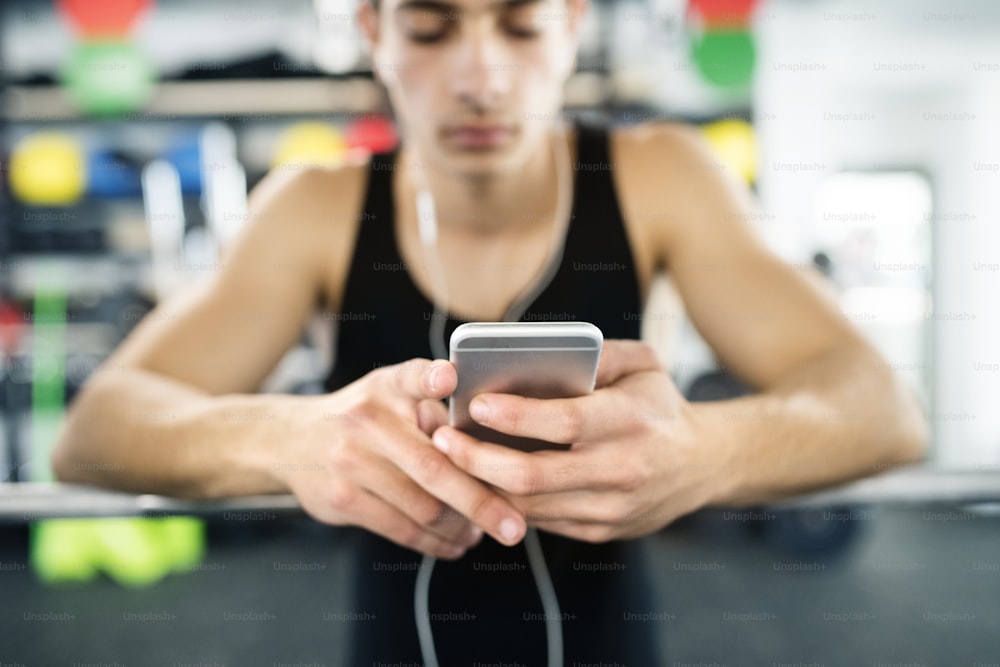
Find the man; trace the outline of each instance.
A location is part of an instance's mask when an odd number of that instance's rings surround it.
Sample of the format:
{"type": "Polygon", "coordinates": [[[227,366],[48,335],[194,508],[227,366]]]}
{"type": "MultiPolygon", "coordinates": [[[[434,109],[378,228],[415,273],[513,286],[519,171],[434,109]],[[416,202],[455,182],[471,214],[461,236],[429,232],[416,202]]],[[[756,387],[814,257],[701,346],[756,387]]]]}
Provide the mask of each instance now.
{"type": "Polygon", "coordinates": [[[72,408],[52,462],[61,479],[200,498],[292,491],[316,520],[361,527],[359,584],[378,620],[359,628],[352,660],[419,660],[412,618],[412,577],[374,576],[378,558],[415,563],[421,553],[449,559],[436,574],[430,608],[457,611],[489,599],[480,624],[453,624],[437,638],[443,665],[479,657],[532,661],[545,640],[539,623],[519,616],[538,602],[526,573],[506,578],[499,571],[524,569],[519,545],[529,525],[539,528],[565,614],[567,664],[600,660],[653,665],[656,638],[638,623],[622,624],[622,614],[651,606],[645,569],[634,541],[705,505],[748,506],[921,459],[927,430],[917,406],[870,345],[815,287],[768,252],[747,223],[754,209],[746,191],[716,165],[695,132],[668,123],[607,131],[579,125],[565,136],[552,130],[564,81],[572,71],[585,1],[393,0],[361,5],[359,19],[405,136],[404,147],[367,164],[271,174],[251,195],[251,218],[210,284],[151,313],[87,384],[72,408]],[[446,361],[431,361],[427,333],[437,286],[419,235],[415,194],[423,186],[433,193],[438,217],[437,247],[449,296],[448,334],[462,320],[498,321],[512,301],[535,282],[548,257],[559,197],[556,157],[568,149],[575,169],[573,211],[559,274],[528,310],[525,320],[568,315],[600,325],[607,339],[594,395],[575,399],[540,401],[501,395],[481,396],[474,418],[500,431],[572,445],[569,451],[524,453],[472,439],[448,427],[442,400],[456,387],[455,369],[446,361]],[[648,348],[633,340],[652,277],[668,270],[694,324],[727,368],[759,393],[713,404],[687,404],[648,348]],[[339,319],[336,364],[322,396],[269,396],[252,394],[319,307],[339,319]],[[598,576],[580,563],[618,563],[617,574],[598,576]]]}

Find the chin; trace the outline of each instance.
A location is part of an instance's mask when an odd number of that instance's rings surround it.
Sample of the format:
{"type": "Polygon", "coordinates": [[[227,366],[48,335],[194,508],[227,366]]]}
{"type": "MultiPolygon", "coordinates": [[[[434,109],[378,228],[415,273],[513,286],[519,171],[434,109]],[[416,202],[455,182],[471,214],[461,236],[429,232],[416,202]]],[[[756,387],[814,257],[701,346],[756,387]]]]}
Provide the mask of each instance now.
{"type": "Polygon", "coordinates": [[[497,156],[493,160],[476,162],[470,161],[464,161],[456,165],[454,172],[456,177],[485,184],[491,180],[518,173],[522,170],[523,161],[514,159],[508,155],[504,160],[497,156]]]}
{"type": "Polygon", "coordinates": [[[502,145],[487,148],[481,147],[470,148],[445,142],[440,146],[440,154],[453,172],[470,176],[486,176],[507,174],[521,169],[530,156],[530,153],[523,144],[522,137],[518,136],[513,140],[502,145]]]}

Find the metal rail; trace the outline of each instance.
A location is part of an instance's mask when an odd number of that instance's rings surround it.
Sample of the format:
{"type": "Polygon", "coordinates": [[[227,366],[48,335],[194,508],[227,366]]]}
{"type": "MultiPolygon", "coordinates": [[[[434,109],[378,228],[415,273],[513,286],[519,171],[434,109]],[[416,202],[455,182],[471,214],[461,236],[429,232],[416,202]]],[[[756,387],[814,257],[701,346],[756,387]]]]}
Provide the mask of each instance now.
{"type": "Polygon", "coordinates": [[[246,518],[274,519],[281,515],[298,515],[303,511],[293,495],[272,495],[237,497],[221,500],[188,500],[156,495],[123,493],[89,486],[53,483],[0,483],[0,522],[27,522],[44,519],[61,518],[132,517],[161,517],[178,515],[217,516],[224,518],[231,513],[237,513],[246,518]]]}
{"type": "MultiPolygon", "coordinates": [[[[17,523],[56,518],[113,517],[160,517],[176,515],[264,520],[300,515],[303,511],[293,495],[270,495],[239,497],[221,500],[188,500],[156,495],[123,493],[88,486],[52,483],[0,484],[0,522],[17,523]]],[[[802,509],[861,504],[902,505],[968,505],[1000,502],[1000,466],[971,469],[936,469],[932,467],[913,467],[897,470],[825,490],[801,495],[766,505],[774,509],[802,509]]]]}

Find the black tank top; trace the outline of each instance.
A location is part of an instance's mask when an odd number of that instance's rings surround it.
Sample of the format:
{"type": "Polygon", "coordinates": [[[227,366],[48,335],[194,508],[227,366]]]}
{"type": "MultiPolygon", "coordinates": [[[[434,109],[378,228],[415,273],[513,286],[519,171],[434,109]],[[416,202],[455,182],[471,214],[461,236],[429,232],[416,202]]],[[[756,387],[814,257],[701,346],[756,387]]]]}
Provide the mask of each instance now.
{"type": "MultiPolygon", "coordinates": [[[[327,391],[335,391],[378,367],[432,355],[427,333],[434,310],[430,299],[414,284],[399,253],[395,231],[392,180],[396,151],[373,155],[356,244],[339,314],[334,365],[324,384],[327,391]]],[[[521,321],[571,320],[592,322],[600,328],[606,338],[638,339],[640,335],[640,291],[633,256],[615,192],[606,126],[580,123],[576,127],[577,147],[572,210],[562,262],[552,282],[525,311],[521,321]]],[[[615,541],[595,545],[545,533],[538,533],[563,613],[565,662],[655,666],[659,661],[658,640],[665,624],[657,613],[643,541],[615,541]]],[[[508,661],[512,664],[544,665],[546,659],[544,614],[522,543],[510,549],[487,536],[458,562],[438,561],[432,577],[429,607],[439,663],[444,667],[508,661]]],[[[421,664],[413,604],[414,583],[422,556],[369,532],[357,529],[349,531],[355,564],[351,609],[366,619],[352,629],[348,665],[421,664]]],[[[446,339],[463,320],[450,316],[445,327],[446,339]]]]}

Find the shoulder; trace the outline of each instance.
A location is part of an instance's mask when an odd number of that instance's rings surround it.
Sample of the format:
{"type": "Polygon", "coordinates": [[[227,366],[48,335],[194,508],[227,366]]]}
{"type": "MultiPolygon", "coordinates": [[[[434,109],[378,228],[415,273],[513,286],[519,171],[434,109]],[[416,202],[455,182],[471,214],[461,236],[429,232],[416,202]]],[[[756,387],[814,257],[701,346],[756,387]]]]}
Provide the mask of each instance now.
{"type": "Polygon", "coordinates": [[[362,195],[367,183],[368,158],[334,167],[308,166],[278,166],[268,173],[250,193],[248,203],[252,218],[258,217],[264,212],[275,212],[279,218],[286,214],[288,223],[311,224],[323,223],[327,226],[355,217],[362,204],[362,195]]]}
{"type": "Polygon", "coordinates": [[[664,260],[677,237],[688,233],[716,209],[736,209],[743,205],[740,183],[715,155],[708,142],[696,127],[676,122],[649,122],[614,129],[609,140],[612,158],[616,165],[616,178],[624,212],[658,249],[659,260],[664,260]]]}
{"type": "Polygon", "coordinates": [[[704,147],[705,143],[697,129],[690,125],[677,122],[661,121],[651,121],[636,124],[615,126],[611,129],[612,143],[617,149],[636,153],[661,151],[672,147],[673,152],[698,152],[704,147]]]}
{"type": "Polygon", "coordinates": [[[708,143],[697,129],[685,124],[670,122],[650,122],[636,125],[617,127],[611,131],[610,146],[612,157],[627,182],[636,186],[633,190],[635,195],[660,195],[654,198],[662,209],[662,195],[665,190],[682,190],[691,182],[716,169],[719,165],[712,153],[708,143]]]}
{"type": "Polygon", "coordinates": [[[284,261],[295,265],[311,275],[325,305],[338,305],[341,285],[347,274],[367,186],[370,160],[366,158],[333,167],[307,166],[276,167],[254,187],[248,198],[247,234],[257,237],[259,245],[281,255],[284,261]]]}

